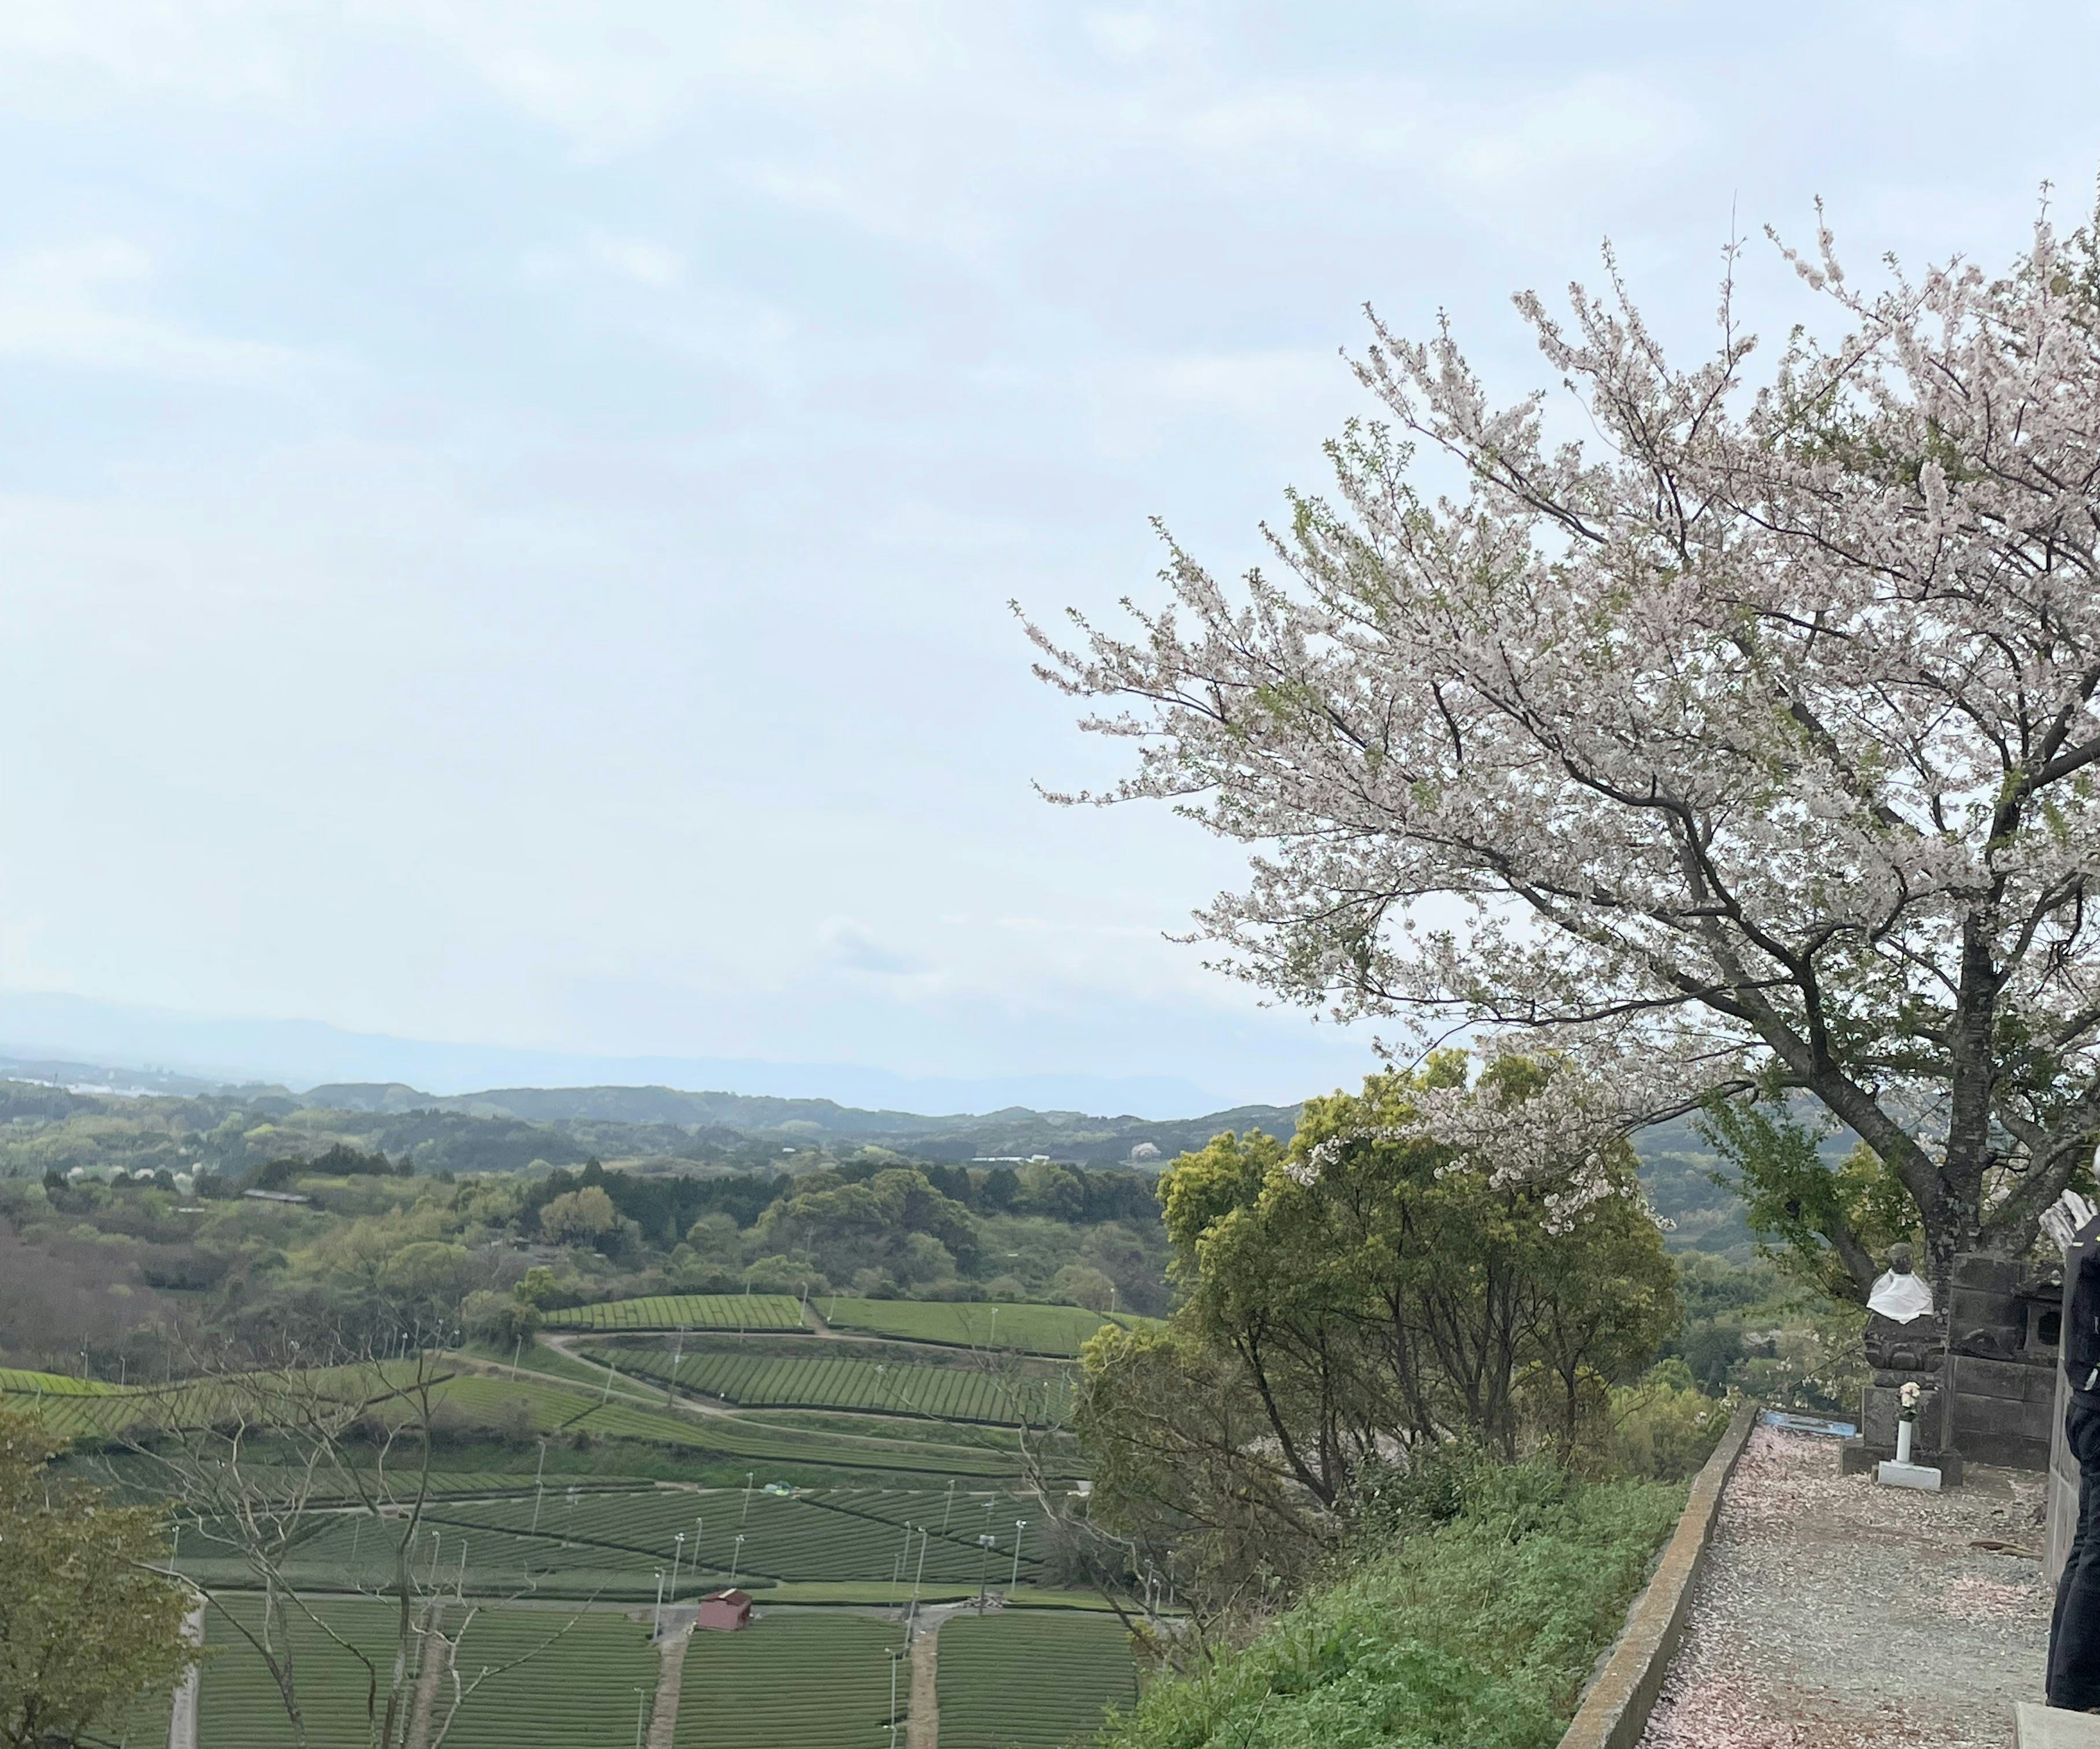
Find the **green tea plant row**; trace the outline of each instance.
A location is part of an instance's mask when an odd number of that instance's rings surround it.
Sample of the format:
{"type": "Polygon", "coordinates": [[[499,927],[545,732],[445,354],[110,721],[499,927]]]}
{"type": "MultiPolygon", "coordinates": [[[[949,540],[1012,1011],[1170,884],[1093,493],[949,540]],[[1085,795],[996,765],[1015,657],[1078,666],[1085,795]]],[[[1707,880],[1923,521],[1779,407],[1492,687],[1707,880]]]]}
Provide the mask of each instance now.
{"type": "Polygon", "coordinates": [[[952,1421],[1008,1424],[1063,1419],[1069,1408],[1070,1388],[1061,1380],[1004,1380],[959,1367],[933,1367],[880,1363],[847,1355],[778,1358],[714,1353],[682,1356],[660,1350],[628,1351],[619,1357],[626,1371],[657,1379],[674,1379],[682,1388],[744,1406],[872,1410],[952,1421]]]}
{"type": "MultiPolygon", "coordinates": [[[[279,1690],[264,1662],[217,1606],[205,1614],[205,1641],[221,1653],[205,1665],[199,1696],[199,1740],[214,1749],[278,1749],[296,1740],[279,1690]]],[[[339,1649],[311,1622],[296,1622],[290,1630],[291,1647],[308,1749],[358,1749],[368,1742],[367,1714],[370,1675],[363,1662],[339,1649]]],[[[373,1661],[384,1676],[393,1652],[395,1619],[386,1605],[360,1601],[328,1601],[315,1605],[331,1628],[373,1661]]],[[[259,1625],[259,1604],[242,1598],[230,1604],[253,1631],[259,1625]]]]}
{"type": "MultiPolygon", "coordinates": [[[[895,1625],[857,1615],[760,1614],[741,1632],[694,1634],[682,1669],[675,1740],[677,1749],[885,1749],[890,1740],[892,1679],[890,1654],[902,1646],[895,1625]]],[[[896,1716],[900,1721],[909,1711],[909,1666],[895,1672],[896,1716]]]]}
{"type": "MultiPolygon", "coordinates": [[[[481,1609],[471,1619],[457,1605],[443,1625],[448,1634],[465,1628],[454,1660],[463,1691],[484,1667],[501,1671],[463,1700],[445,1740],[448,1749],[624,1749],[632,1742],[638,1700],[646,1707],[653,1698],[657,1660],[648,1641],[648,1624],[619,1614],[525,1608],[481,1609]]],[[[281,1699],[264,1662],[216,1609],[207,1614],[206,1643],[225,1649],[205,1667],[200,1697],[200,1739],[214,1749],[278,1749],[294,1738],[281,1699]]],[[[295,1620],[290,1633],[309,1749],[364,1749],[370,1678],[364,1662],[344,1651],[311,1623],[295,1620]]],[[[376,1663],[383,1680],[394,1650],[395,1617],[385,1603],[332,1600],[315,1605],[333,1630],[376,1663]]],[[[241,1600],[232,1605],[254,1621],[254,1606],[241,1600]]]]}
{"type": "MultiPolygon", "coordinates": [[[[933,1434],[911,1441],[847,1438],[833,1432],[768,1427],[724,1416],[696,1416],[549,1380],[460,1372],[435,1386],[434,1399],[457,1424],[497,1429],[507,1436],[579,1433],[672,1446],[735,1461],[986,1477],[1012,1474],[1015,1460],[1003,1451],[933,1434]]],[[[164,1388],[116,1389],[68,1394],[8,1393],[7,1402],[33,1409],[54,1433],[69,1439],[113,1438],[129,1430],[210,1424],[240,1409],[253,1414],[258,1400],[232,1382],[204,1381],[164,1388]]],[[[367,1369],[342,1369],[342,1389],[364,1395],[378,1382],[367,1369]]],[[[381,1411],[399,1419],[411,1412],[408,1402],[399,1400],[381,1411]]],[[[405,1367],[392,1366],[384,1377],[407,1376],[405,1367]]]]}
{"type": "MultiPolygon", "coordinates": [[[[443,1590],[456,1588],[467,1596],[510,1597],[526,1595],[651,1597],[655,1569],[667,1560],[647,1551],[491,1528],[448,1516],[427,1514],[408,1547],[409,1564],[418,1586],[443,1590]]],[[[374,1521],[367,1514],[333,1514],[295,1544],[281,1561],[285,1578],[294,1586],[314,1591],[383,1590],[395,1583],[395,1559],[406,1527],[398,1520],[374,1521]]],[[[200,1583],[236,1586],[254,1583],[223,1544],[214,1544],[205,1531],[192,1530],[179,1543],[179,1568],[200,1583]]],[[[550,1499],[543,1522],[558,1527],[561,1516],[550,1499]]]]}
{"type": "MultiPolygon", "coordinates": [[[[938,1345],[1016,1349],[1026,1353],[1068,1358],[1077,1355],[1085,1342],[1110,1319],[1105,1315],[1075,1307],[983,1302],[942,1302],[872,1300],[839,1296],[819,1296],[810,1302],[827,1324],[842,1330],[859,1331],[938,1345]]],[[[1145,1321],[1125,1315],[1113,1320],[1129,1328],[1145,1321]]]]}
{"type": "Polygon", "coordinates": [[[496,1672],[462,1701],[444,1738],[445,1749],[628,1749],[633,1740],[637,1713],[652,1708],[659,1665],[647,1620],[604,1612],[513,1608],[486,1610],[468,1623],[453,1661],[462,1690],[485,1668],[496,1672]]]}
{"type": "Polygon", "coordinates": [[[801,1331],[806,1329],[799,1301],[793,1296],[766,1294],[655,1296],[607,1302],[553,1312],[545,1319],[549,1328],[597,1331],[699,1330],[801,1331]]]}
{"type": "MultiPolygon", "coordinates": [[[[768,1495],[762,1491],[661,1490],[620,1495],[560,1495],[551,1490],[537,1508],[539,1532],[532,1536],[535,1502],[511,1500],[447,1504],[429,1515],[435,1527],[473,1538],[523,1533],[532,1540],[644,1554],[652,1564],[669,1566],[680,1533],[687,1537],[681,1555],[687,1566],[717,1577],[728,1573],[791,1581],[882,1581],[902,1566],[907,1579],[921,1573],[919,1537],[902,1523],[812,1499],[768,1495]]],[[[985,1531],[965,1495],[944,1537],[934,1508],[941,1495],[920,1495],[929,1509],[917,1523],[927,1528],[923,1577],[946,1583],[974,1583],[984,1572],[1010,1575],[1015,1534],[1012,1515],[1002,1513],[990,1526],[996,1544],[987,1557],[974,1540],[985,1531]]],[[[1025,1579],[1040,1572],[1039,1536],[1032,1548],[1024,1531],[1021,1573],[1025,1579]]],[[[502,1544],[511,1570],[520,1564],[502,1544]]],[[[440,1554],[435,1571],[448,1571],[440,1554]]]]}
{"type": "Polygon", "coordinates": [[[797,1464],[991,1476],[1012,1473],[1014,1460],[1002,1452],[978,1451],[930,1440],[912,1443],[843,1441],[825,1434],[762,1428],[724,1416],[699,1417],[549,1381],[462,1374],[439,1388],[439,1401],[470,1423],[521,1433],[583,1433],[670,1445],[757,1464],[797,1464]]]}
{"type": "Polygon", "coordinates": [[[691,1417],[646,1409],[615,1400],[602,1407],[593,1407],[567,1426],[611,1438],[664,1439],[732,1459],[763,1464],[801,1464],[840,1468],[995,1477],[1013,1475],[1017,1460],[1007,1452],[935,1441],[854,1440],[823,1432],[767,1428],[726,1416],[691,1417]]]}
{"type": "Polygon", "coordinates": [[[1110,1707],[1128,1708],[1136,1699],[1136,1675],[1127,1632],[1116,1619],[1083,1613],[1032,1613],[953,1616],[941,1627],[937,1643],[937,1685],[941,1749],[1054,1749],[1098,1730],[1110,1707]]]}
{"type": "Polygon", "coordinates": [[[1039,1523],[1043,1515],[1040,1502],[1031,1495],[1005,1491],[973,1491],[960,1487],[950,1491],[838,1488],[824,1490],[818,1498],[830,1508],[889,1524],[924,1526],[938,1535],[950,1536],[974,1548],[977,1535],[995,1531],[1003,1539],[1017,1519],[1039,1523]]]}
{"type": "Polygon", "coordinates": [[[21,1393],[33,1396],[108,1394],[120,1389],[113,1384],[64,1375],[18,1369],[0,1368],[0,1393],[21,1393]]]}

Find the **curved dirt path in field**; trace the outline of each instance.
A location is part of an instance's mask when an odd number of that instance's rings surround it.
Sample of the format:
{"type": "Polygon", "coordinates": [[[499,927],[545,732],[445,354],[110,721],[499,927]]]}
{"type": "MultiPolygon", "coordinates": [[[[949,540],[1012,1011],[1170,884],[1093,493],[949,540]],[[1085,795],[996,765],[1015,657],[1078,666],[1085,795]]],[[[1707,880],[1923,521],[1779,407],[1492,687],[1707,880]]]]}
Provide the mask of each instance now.
{"type": "Polygon", "coordinates": [[[940,1628],[952,1616],[973,1606],[967,1602],[922,1608],[918,1613],[915,1637],[911,1650],[911,1686],[907,1723],[907,1749],[938,1749],[939,1720],[938,1698],[938,1638],[940,1628]]]}
{"type": "Polygon", "coordinates": [[[1840,1476],[1836,1441],[1758,1427],[1724,1493],[1689,1619],[1640,1749],[2001,1749],[2012,1739],[2014,1702],[2040,1699],[2052,1597],[2040,1573],[2042,1477],[2023,1473],[1970,1465],[1966,1486],[1936,1495],[1878,1486],[1869,1476],[1840,1476]]]}
{"type": "MultiPolygon", "coordinates": [[[[198,1749],[198,1714],[201,1669],[201,1663],[188,1666],[174,1694],[168,1741],[169,1749],[198,1749]]],[[[182,1632],[186,1642],[196,1647],[203,1645],[206,1603],[200,1597],[184,1618],[182,1632]]]]}

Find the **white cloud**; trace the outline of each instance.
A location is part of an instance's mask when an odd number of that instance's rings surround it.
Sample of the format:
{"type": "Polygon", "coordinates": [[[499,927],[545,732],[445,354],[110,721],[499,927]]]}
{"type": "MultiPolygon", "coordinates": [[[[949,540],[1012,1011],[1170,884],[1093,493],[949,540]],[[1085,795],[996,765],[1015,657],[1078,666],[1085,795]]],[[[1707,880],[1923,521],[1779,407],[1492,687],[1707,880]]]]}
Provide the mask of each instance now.
{"type": "Polygon", "coordinates": [[[593,232],[587,245],[591,258],[601,267],[636,284],[660,291],[682,285],[686,276],[686,261],[677,252],[646,238],[593,232]]]}
{"type": "Polygon", "coordinates": [[[0,356],[94,369],[186,380],[250,385],[280,382],[315,362],[293,349],[267,342],[218,337],[152,312],[146,305],[156,279],[154,259],[145,250],[121,238],[104,239],[27,250],[0,260],[0,356]]]}
{"type": "Polygon", "coordinates": [[[896,978],[924,975],[929,969],[925,961],[883,945],[862,925],[848,916],[832,916],[820,927],[818,939],[826,961],[832,965],[852,971],[896,978]]]}
{"type": "Polygon", "coordinates": [[[1140,60],[1162,45],[1168,33],[1158,16],[1142,11],[1096,11],[1088,14],[1082,24],[1088,38],[1101,53],[1115,61],[1140,60]]]}
{"type": "Polygon", "coordinates": [[[1189,421],[1224,419],[1251,425],[1299,429],[1317,426],[1320,410],[1343,404],[1354,392],[1346,365],[1336,352],[1293,348],[1133,357],[1102,362],[1089,371],[1088,386],[1095,441],[1105,455],[1125,458],[1153,452],[1189,421]]]}

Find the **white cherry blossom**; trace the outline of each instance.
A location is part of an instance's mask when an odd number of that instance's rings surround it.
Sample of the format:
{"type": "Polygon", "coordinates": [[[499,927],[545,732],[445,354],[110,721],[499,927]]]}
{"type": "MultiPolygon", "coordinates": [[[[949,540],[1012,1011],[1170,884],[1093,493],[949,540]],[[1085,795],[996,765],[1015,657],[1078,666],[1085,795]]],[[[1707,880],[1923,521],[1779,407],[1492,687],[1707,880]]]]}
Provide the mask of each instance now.
{"type": "Polygon", "coordinates": [[[2100,1128],[2100,968],[2091,903],[2100,863],[2100,297],[2092,240],[2044,223],[2003,276],[1957,261],[1868,294],[1845,276],[1826,232],[1797,270],[1832,306],[1836,341],[1793,340],[1760,381],[1726,287],[1716,350],[1687,369],[1671,364],[1617,280],[1604,298],[1573,287],[1564,318],[1529,295],[1516,303],[1596,435],[1582,444],[1547,441],[1540,396],[1495,405],[1447,330],[1418,343],[1379,328],[1357,373],[1384,413],[1332,444],[1336,497],[1292,497],[1290,526],[1272,537],[1281,568],[1226,585],[1173,545],[1164,601],[1119,631],[1075,620],[1069,642],[1033,627],[1046,679],[1109,706],[1088,726],[1132,742],[1133,771],[1104,801],[1158,797],[1250,850],[1250,881],[1198,914],[1224,965],[1279,996],[1352,1017],[1405,1017],[1428,1034],[1515,1029],[1577,1057],[1648,1066],[1652,1114],[1758,1078],[1806,1091],[1877,1149],[1918,1202],[1936,1275],[1958,1248],[2022,1249],[2100,1128]],[[1460,497],[1426,497],[1410,479],[1415,443],[1457,457],[1471,484],[1460,497]]]}

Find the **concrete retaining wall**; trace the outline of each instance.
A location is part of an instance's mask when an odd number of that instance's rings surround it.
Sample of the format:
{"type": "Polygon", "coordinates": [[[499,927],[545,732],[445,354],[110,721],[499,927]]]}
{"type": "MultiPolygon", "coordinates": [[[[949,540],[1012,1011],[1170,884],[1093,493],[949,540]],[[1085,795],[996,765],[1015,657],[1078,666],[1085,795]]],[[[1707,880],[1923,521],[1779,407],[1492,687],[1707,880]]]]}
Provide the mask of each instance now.
{"type": "Polygon", "coordinates": [[[1686,1507],[1648,1585],[1632,1605],[1620,1639],[1585,1695],[1559,1749],[1635,1749],[1659,1694],[1671,1657],[1681,1637],[1692,1585],[1702,1564],[1711,1528],[1725,1486],[1758,1416],[1755,1407],[1746,1403],[1738,1410],[1710,1457],[1692,1482],[1686,1507]]]}

